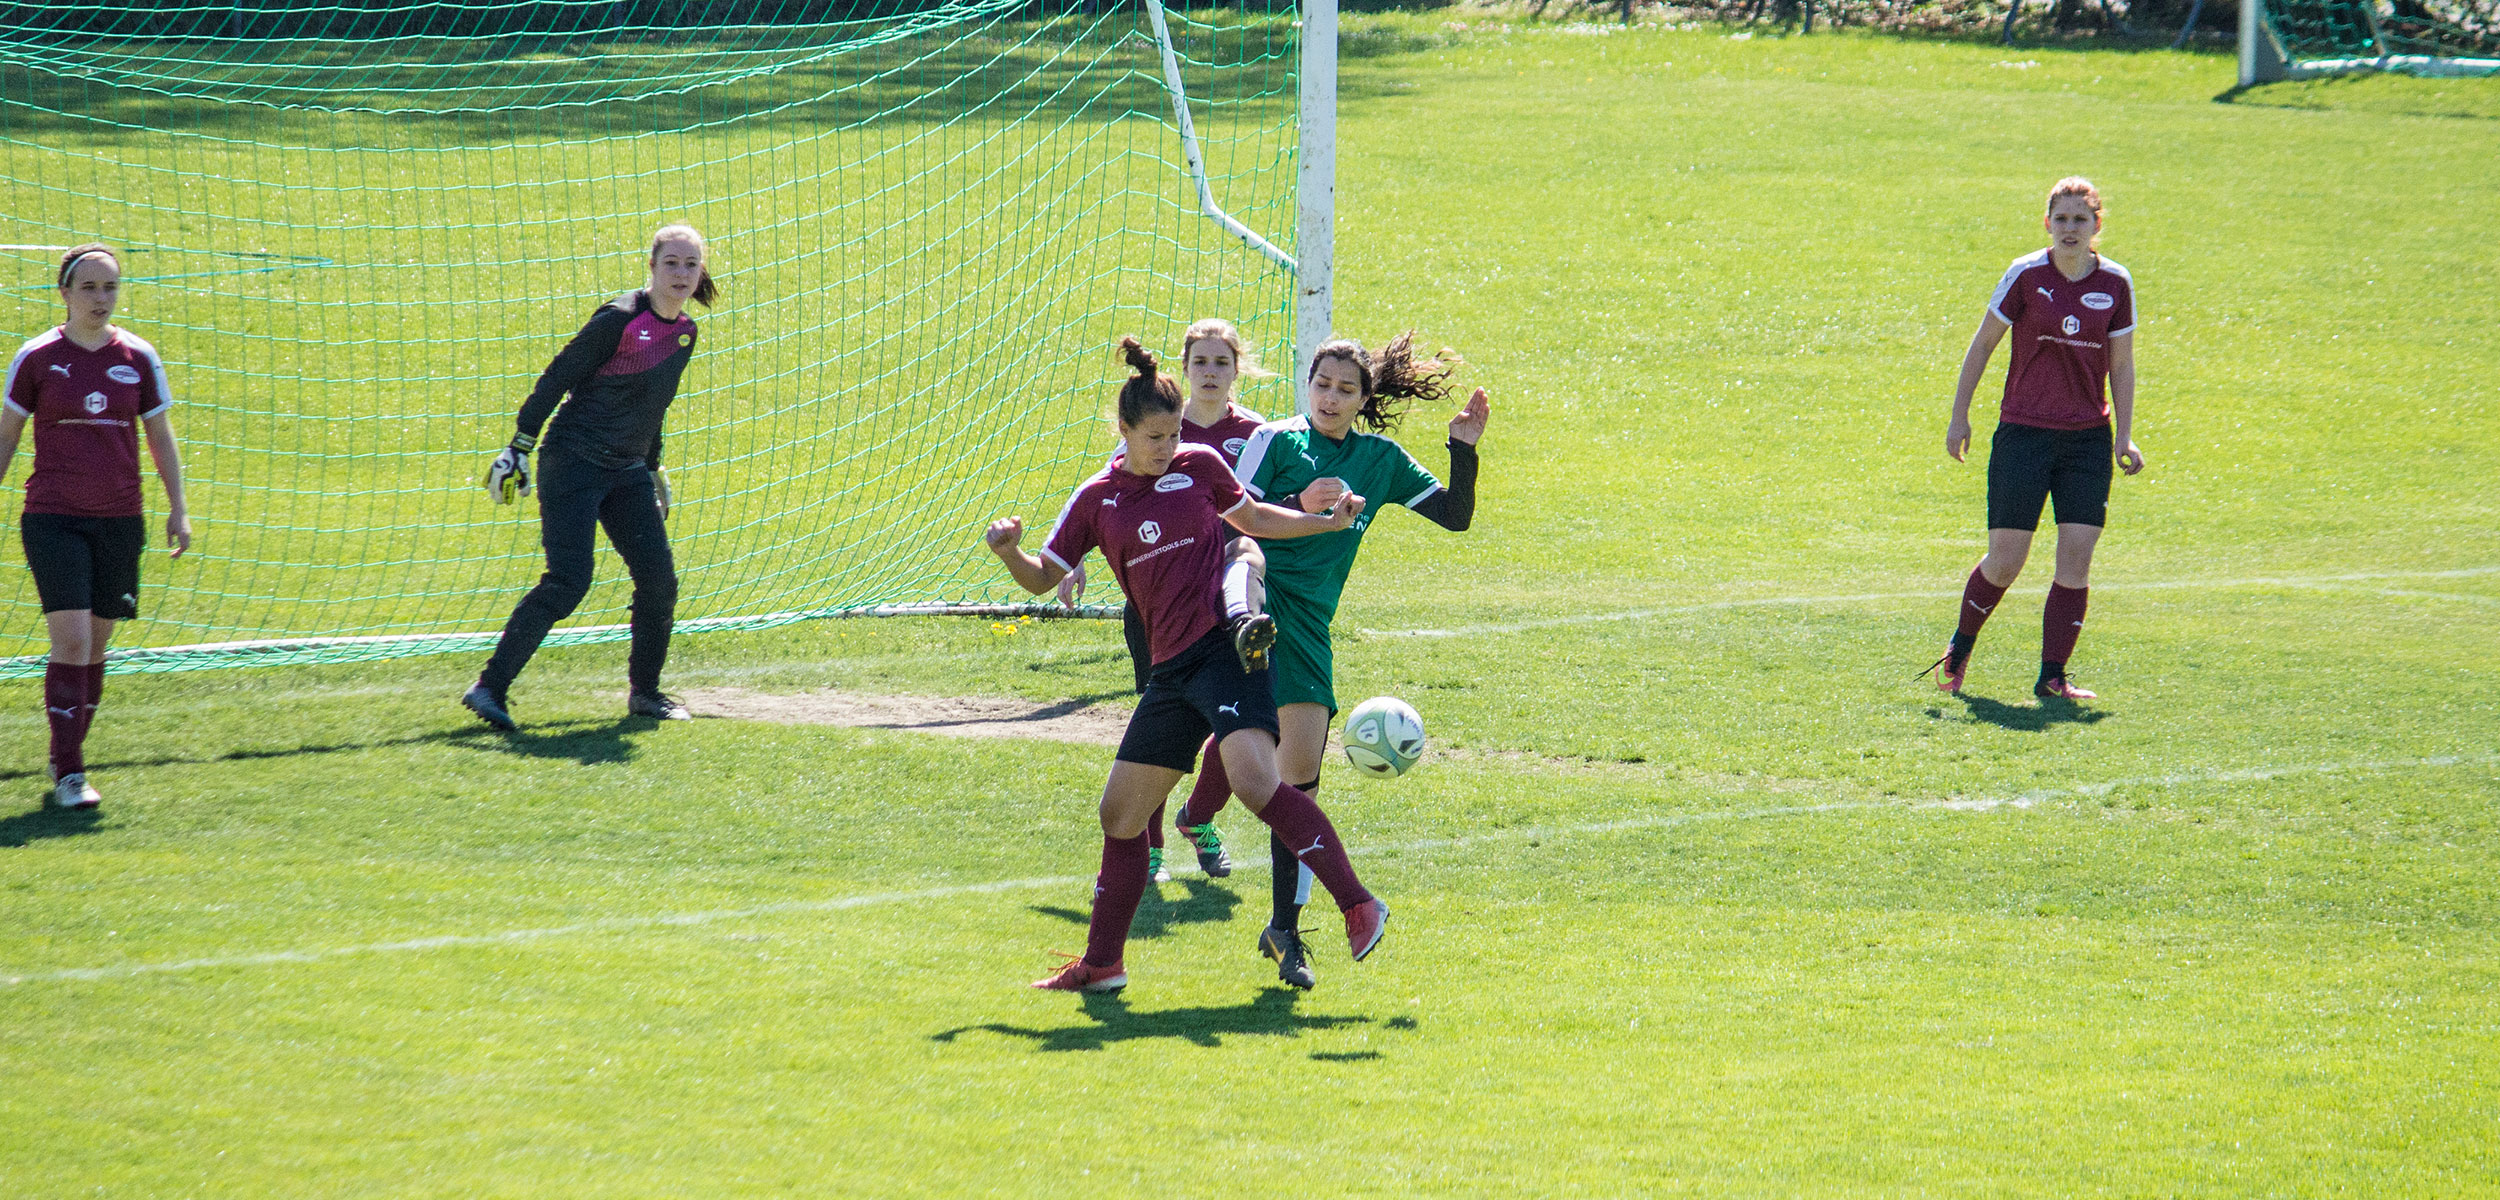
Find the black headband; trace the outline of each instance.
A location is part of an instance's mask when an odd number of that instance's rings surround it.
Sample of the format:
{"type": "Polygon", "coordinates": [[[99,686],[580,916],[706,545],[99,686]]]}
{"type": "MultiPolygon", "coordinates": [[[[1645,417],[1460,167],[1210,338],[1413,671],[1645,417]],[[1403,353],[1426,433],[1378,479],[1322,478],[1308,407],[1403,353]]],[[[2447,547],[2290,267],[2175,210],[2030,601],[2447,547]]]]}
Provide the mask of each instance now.
{"type": "Polygon", "coordinates": [[[55,289],[67,287],[75,267],[86,258],[100,254],[118,263],[118,257],[108,248],[100,247],[78,253],[64,261],[59,271],[55,289]]]}

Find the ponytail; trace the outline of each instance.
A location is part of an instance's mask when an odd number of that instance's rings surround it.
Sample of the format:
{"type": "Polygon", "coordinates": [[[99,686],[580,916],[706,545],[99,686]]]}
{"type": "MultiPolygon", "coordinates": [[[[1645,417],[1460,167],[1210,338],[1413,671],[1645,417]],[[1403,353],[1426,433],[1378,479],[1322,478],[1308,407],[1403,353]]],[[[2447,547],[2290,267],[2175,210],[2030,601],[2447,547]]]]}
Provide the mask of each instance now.
{"type": "Polygon", "coordinates": [[[1179,386],[1172,378],[1158,373],[1159,361],[1135,336],[1124,336],[1119,344],[1124,361],[1136,372],[1122,384],[1117,401],[1119,422],[1123,428],[1136,428],[1147,416],[1182,411],[1183,399],[1179,386]]]}

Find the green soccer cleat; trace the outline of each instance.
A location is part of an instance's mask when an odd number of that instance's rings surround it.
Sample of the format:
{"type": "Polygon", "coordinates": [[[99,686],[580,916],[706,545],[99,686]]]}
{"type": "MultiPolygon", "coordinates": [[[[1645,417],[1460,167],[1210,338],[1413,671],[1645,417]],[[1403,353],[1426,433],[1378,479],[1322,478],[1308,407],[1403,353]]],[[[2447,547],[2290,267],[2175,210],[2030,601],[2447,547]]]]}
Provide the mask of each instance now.
{"type": "Polygon", "coordinates": [[[1231,874],[1233,867],[1216,826],[1212,821],[1196,826],[1181,824],[1176,817],[1175,828],[1194,845],[1201,870],[1210,878],[1225,878],[1231,874]]]}
{"type": "Polygon", "coordinates": [[[1163,847],[1149,847],[1148,858],[1149,874],[1153,882],[1160,883],[1169,882],[1172,877],[1164,862],[1165,851],[1163,847]]]}

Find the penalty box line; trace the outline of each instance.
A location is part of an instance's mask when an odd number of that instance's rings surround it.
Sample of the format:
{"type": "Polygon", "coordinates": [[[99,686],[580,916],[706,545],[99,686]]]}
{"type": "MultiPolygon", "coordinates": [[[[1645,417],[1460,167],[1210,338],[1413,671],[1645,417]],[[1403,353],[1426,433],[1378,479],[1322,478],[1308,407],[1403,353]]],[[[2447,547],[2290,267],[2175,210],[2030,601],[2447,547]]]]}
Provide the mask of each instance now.
{"type": "MultiPolygon", "coordinates": [[[[1949,600],[1961,596],[1959,589],[1808,596],[1781,596],[1723,600],[1609,612],[1589,613],[1502,623],[1486,623],[1444,629],[1362,630],[1366,636],[1428,638],[1493,635],[1593,624],[1762,607],[1813,607],[1913,600],[1949,600]]],[[[2275,587],[2349,590],[2350,585],[2392,580],[2472,578],[2500,574],[2500,565],[2448,570],[2359,572],[2333,575],[2106,583],[2098,586],[2105,591],[2216,589],[2275,587]]],[[[2394,594],[2482,600],[2448,594],[2388,591],[2394,594]]]]}
{"type": "MultiPolygon", "coordinates": [[[[2260,782],[2286,778],[2401,770],[2500,765],[2500,752],[2330,763],[2220,768],[2031,790],[2010,796],[1919,801],[1851,801],[1738,810],[1686,812],[1564,826],[1520,826],[1479,834],[1411,840],[1353,848],[1356,855],[1457,850],[1485,844],[1602,835],[1708,823],[1844,812],[1982,812],[2026,810],[2063,801],[2103,797],[2121,788],[2178,786],[2202,783],[2260,782]]],[[[1088,880],[1078,876],[1050,876],[776,903],[742,908],[592,920],[557,926],[479,934],[453,934],[369,944],[0,975],[0,986],[109,980],[214,969],[313,963],[354,956],[511,945],[576,935],[704,925],[784,914],[833,912],[1005,892],[1082,886],[1088,880]]],[[[1235,869],[1258,871],[1269,864],[1252,861],[1235,869]]]]}

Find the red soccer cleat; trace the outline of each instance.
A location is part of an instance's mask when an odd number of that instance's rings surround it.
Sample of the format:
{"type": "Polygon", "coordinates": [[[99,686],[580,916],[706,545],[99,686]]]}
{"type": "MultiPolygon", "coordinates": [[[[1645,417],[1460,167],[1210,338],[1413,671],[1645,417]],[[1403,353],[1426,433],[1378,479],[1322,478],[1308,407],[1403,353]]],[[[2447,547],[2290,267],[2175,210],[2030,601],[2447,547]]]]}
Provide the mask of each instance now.
{"type": "Polygon", "coordinates": [[[1375,897],[1343,912],[1352,959],[1359,962],[1375,949],[1384,936],[1388,911],[1385,905],[1375,897]]]}
{"type": "Polygon", "coordinates": [[[2072,684],[2060,675],[2040,682],[2035,687],[2035,695],[2042,698],[2077,701],[2098,699],[2097,694],[2072,684]]]}
{"type": "Polygon", "coordinates": [[[1066,956],[1070,959],[1059,971],[1047,978],[1033,982],[1030,986],[1035,989],[1095,993],[1115,992],[1125,987],[1127,982],[1123,964],[1117,962],[1107,967],[1098,967],[1086,962],[1079,956],[1066,956]]]}
{"type": "Polygon", "coordinates": [[[1968,655],[1948,648],[1947,652],[1927,670],[1936,674],[1938,690],[1948,693],[1958,693],[1962,688],[1967,667],[1968,655]]]}

